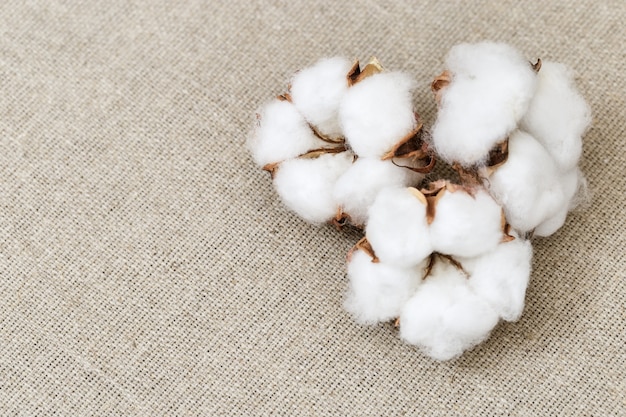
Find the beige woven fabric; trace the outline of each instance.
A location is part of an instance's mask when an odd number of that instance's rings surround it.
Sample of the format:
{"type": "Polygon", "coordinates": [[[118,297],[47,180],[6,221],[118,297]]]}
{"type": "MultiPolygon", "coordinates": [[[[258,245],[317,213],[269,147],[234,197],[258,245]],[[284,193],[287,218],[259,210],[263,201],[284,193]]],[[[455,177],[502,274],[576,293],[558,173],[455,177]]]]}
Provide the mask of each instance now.
{"type": "Polygon", "coordinates": [[[626,416],[625,136],[626,10],[623,0],[550,1],[531,3],[508,0],[472,2],[354,0],[346,2],[112,0],[108,1],[6,1],[0,3],[0,416],[218,416],[243,415],[328,416],[626,416]],[[346,285],[344,256],[360,234],[309,225],[294,217],[279,203],[267,175],[254,167],[244,144],[259,104],[284,90],[291,73],[325,56],[378,57],[387,68],[407,71],[421,83],[415,102],[427,124],[432,123],[436,107],[428,89],[429,80],[441,71],[444,54],[455,43],[488,39],[511,43],[529,56],[564,62],[579,71],[578,86],[593,108],[594,123],[586,138],[582,163],[594,197],[588,209],[573,214],[559,234],[535,242],[534,269],[524,317],[517,323],[500,324],[486,343],[450,363],[436,363],[400,341],[392,326],[364,327],[355,324],[340,307],[346,285]]]}

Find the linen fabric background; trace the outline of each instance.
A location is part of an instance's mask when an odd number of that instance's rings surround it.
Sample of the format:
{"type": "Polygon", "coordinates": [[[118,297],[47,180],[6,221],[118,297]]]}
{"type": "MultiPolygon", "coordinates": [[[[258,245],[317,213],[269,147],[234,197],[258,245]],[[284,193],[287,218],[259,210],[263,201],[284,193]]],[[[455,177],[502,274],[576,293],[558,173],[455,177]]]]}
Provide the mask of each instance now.
{"type": "Polygon", "coordinates": [[[225,416],[236,415],[353,416],[626,416],[625,136],[626,8],[622,0],[520,2],[511,0],[472,2],[354,0],[346,2],[114,0],[110,1],[8,1],[0,4],[0,416],[225,416]],[[359,237],[358,231],[309,225],[290,214],[273,193],[269,176],[254,166],[245,145],[259,106],[284,90],[292,74],[325,56],[378,57],[387,69],[405,71],[419,81],[414,104],[429,127],[437,111],[428,84],[443,68],[443,58],[453,44],[482,40],[504,41],[516,46],[529,58],[562,62],[578,71],[577,84],[593,110],[593,124],[585,138],[582,167],[588,178],[593,202],[569,216],[566,225],[553,237],[534,240],[535,256],[525,312],[520,322],[499,324],[488,341],[453,362],[437,363],[400,341],[392,325],[360,327],[343,311],[346,253],[359,237]]]}

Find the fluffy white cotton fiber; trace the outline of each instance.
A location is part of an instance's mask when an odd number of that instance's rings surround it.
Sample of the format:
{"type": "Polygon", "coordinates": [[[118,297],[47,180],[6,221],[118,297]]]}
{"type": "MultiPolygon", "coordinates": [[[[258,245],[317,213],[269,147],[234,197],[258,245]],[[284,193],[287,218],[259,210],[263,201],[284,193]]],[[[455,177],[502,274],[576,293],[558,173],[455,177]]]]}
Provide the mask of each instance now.
{"type": "Polygon", "coordinates": [[[475,165],[485,161],[491,148],[497,143],[506,139],[507,135],[516,128],[519,121],[525,114],[536,87],[536,74],[529,63],[521,53],[509,46],[501,43],[484,42],[475,44],[460,44],[451,49],[446,59],[446,65],[452,76],[451,82],[441,92],[442,98],[436,122],[432,130],[432,137],[437,153],[448,162],[458,162],[465,166],[475,165]]]}
{"type": "Polygon", "coordinates": [[[288,94],[267,104],[259,112],[256,129],[248,141],[255,163],[272,173],[275,188],[287,208],[311,223],[333,222],[338,227],[346,223],[365,228],[365,237],[348,255],[347,272],[349,283],[343,307],[361,324],[374,324],[399,318],[401,338],[436,360],[451,360],[484,340],[499,320],[515,321],[521,316],[531,272],[532,248],[528,236],[550,236],[564,224],[568,213],[581,199],[587,185],[578,165],[582,149],[582,137],[591,120],[590,109],[576,89],[572,71],[560,64],[549,62],[533,65],[516,49],[501,43],[486,42],[454,46],[446,57],[446,71],[432,83],[440,110],[430,135],[415,136],[418,120],[411,101],[416,84],[406,73],[385,72],[375,59],[357,76],[350,61],[342,58],[323,59],[293,76],[288,94]],[[425,176],[398,165],[431,168],[436,158],[449,162],[458,173],[459,184],[443,179],[417,190],[425,176]]]}
{"type": "Polygon", "coordinates": [[[544,61],[538,74],[538,88],[530,104],[528,111],[521,122],[521,128],[528,132],[541,142],[554,159],[562,171],[572,170],[577,164],[582,152],[582,136],[591,121],[591,110],[574,85],[573,72],[563,64],[544,61]]]}
{"type": "Polygon", "coordinates": [[[421,280],[423,272],[423,267],[403,268],[381,263],[373,263],[369,255],[357,249],[352,255],[348,265],[349,288],[344,303],[344,307],[354,318],[358,322],[362,324],[373,324],[383,321],[387,321],[398,317],[403,306],[416,290],[421,280]]]}
{"type": "Polygon", "coordinates": [[[498,323],[498,314],[488,303],[479,297],[470,289],[467,277],[453,265],[445,261],[439,261],[434,266],[430,276],[426,278],[403,308],[400,317],[400,336],[409,343],[416,345],[428,355],[438,360],[450,360],[487,338],[491,330],[498,323]]]}
{"type": "Polygon", "coordinates": [[[416,189],[402,188],[388,188],[381,191],[369,211],[369,219],[366,229],[366,237],[380,260],[391,264],[406,267],[414,266],[421,262],[432,252],[432,248],[426,215],[426,200],[416,189]]]}
{"type": "Polygon", "coordinates": [[[521,131],[517,131],[510,135],[509,146],[509,155],[506,163],[499,167],[495,171],[489,178],[485,180],[485,184],[504,209],[507,221],[515,229],[521,232],[527,232],[532,230],[544,221],[551,217],[567,203],[562,185],[559,171],[551,157],[539,142],[527,133],[521,131]]]}
{"type": "Polygon", "coordinates": [[[347,75],[352,65],[349,60],[339,57],[335,57],[321,60],[314,65],[296,73],[292,80],[290,91],[294,105],[304,116],[309,122],[316,126],[319,131],[331,137],[341,137],[342,133],[338,118],[339,103],[348,89],[347,75]]]}
{"type": "Polygon", "coordinates": [[[364,157],[357,159],[354,163],[339,179],[336,184],[333,193],[334,197],[344,212],[350,216],[351,223],[364,226],[368,218],[368,210],[381,190],[391,187],[403,187],[415,185],[424,177],[412,171],[395,165],[389,160],[383,161],[377,158],[370,158],[364,157]]]}
{"type": "Polygon", "coordinates": [[[337,211],[337,202],[333,196],[333,189],[337,179],[352,165],[352,155],[346,152],[335,154],[325,154],[313,159],[296,158],[281,163],[276,172],[274,179],[274,186],[285,205],[305,220],[314,223],[320,223],[328,221],[334,217],[337,211]]]}
{"type": "Polygon", "coordinates": [[[578,193],[584,194],[586,183],[581,171],[576,168],[570,171],[560,175],[559,180],[563,194],[563,203],[555,214],[541,222],[534,230],[534,235],[546,237],[554,233],[564,224],[567,215],[569,211],[576,207],[578,203],[578,193]]]}
{"type": "Polygon", "coordinates": [[[521,315],[523,311],[526,290],[530,277],[532,254],[532,247],[529,241],[517,238],[511,241],[500,244],[492,251],[476,258],[460,260],[464,267],[471,276],[468,282],[471,289],[491,306],[503,320],[516,321],[521,315]]]}
{"type": "Polygon", "coordinates": [[[292,104],[287,101],[276,99],[267,104],[259,113],[258,125],[249,140],[248,144],[255,162],[262,167],[267,164],[279,162],[296,157],[310,150],[328,146],[328,144],[316,137],[308,124],[303,117],[292,104]]]}
{"type": "Polygon", "coordinates": [[[415,116],[412,104],[412,91],[416,84],[408,75],[397,72],[390,72],[377,74],[366,78],[350,88],[342,100],[339,111],[340,122],[347,141],[355,153],[361,157],[381,157],[406,135],[416,128],[415,116]]]}
{"type": "Polygon", "coordinates": [[[442,190],[438,196],[434,210],[435,216],[430,228],[430,235],[433,248],[436,252],[457,256],[475,256],[489,251],[496,247],[503,237],[502,224],[502,209],[494,199],[485,191],[481,189],[473,189],[473,196],[464,190],[460,189],[453,192],[449,190],[442,190]]]}

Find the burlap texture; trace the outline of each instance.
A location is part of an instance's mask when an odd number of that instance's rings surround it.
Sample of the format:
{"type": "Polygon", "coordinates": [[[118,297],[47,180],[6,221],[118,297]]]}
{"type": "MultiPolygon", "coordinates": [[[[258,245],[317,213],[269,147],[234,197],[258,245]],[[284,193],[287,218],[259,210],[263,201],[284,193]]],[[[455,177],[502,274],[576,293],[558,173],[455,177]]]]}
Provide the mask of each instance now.
{"type": "Polygon", "coordinates": [[[304,416],[488,416],[626,416],[625,154],[626,8],[622,0],[549,1],[533,3],[504,0],[485,2],[398,1],[302,2],[269,1],[11,1],[0,4],[0,416],[190,416],[267,415],[304,416]],[[552,237],[535,241],[534,269],[525,314],[518,323],[499,325],[487,342],[451,363],[436,363],[400,341],[392,326],[363,327],[354,323],[340,307],[346,284],[344,258],[359,233],[309,225],[294,217],[279,203],[267,175],[254,167],[244,145],[258,105],[284,90],[291,73],[325,56],[378,57],[387,68],[407,71],[421,83],[414,102],[428,125],[434,120],[435,106],[427,84],[442,68],[443,55],[455,43],[487,39],[505,41],[521,49],[528,56],[563,62],[578,70],[578,85],[594,111],[594,123],[585,139],[582,165],[594,197],[590,206],[570,216],[565,227],[552,237]]]}

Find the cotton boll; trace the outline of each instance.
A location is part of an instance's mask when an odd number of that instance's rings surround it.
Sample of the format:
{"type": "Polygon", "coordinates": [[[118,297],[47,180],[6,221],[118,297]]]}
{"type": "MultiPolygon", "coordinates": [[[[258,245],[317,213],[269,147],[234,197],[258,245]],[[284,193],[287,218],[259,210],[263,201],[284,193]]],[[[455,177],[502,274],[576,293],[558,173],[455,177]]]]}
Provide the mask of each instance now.
{"type": "Polygon", "coordinates": [[[336,180],[352,165],[352,155],[346,152],[335,154],[325,154],[313,159],[296,158],[281,163],[274,177],[274,186],[286,206],[307,221],[314,223],[320,223],[331,220],[335,215],[338,205],[333,196],[333,190],[336,180]]]}
{"type": "Polygon", "coordinates": [[[432,248],[426,216],[426,202],[424,197],[419,198],[419,191],[406,188],[387,188],[380,192],[369,211],[369,218],[366,228],[366,236],[377,256],[382,262],[405,267],[414,266],[421,262],[432,252],[432,248]]]}
{"type": "Polygon", "coordinates": [[[483,42],[475,44],[461,44],[452,48],[446,59],[446,65],[452,76],[451,82],[441,90],[441,102],[436,122],[432,130],[432,138],[436,151],[445,160],[458,162],[465,166],[471,166],[485,161],[491,148],[499,142],[504,140],[510,132],[514,130],[527,109],[536,87],[536,74],[527,60],[518,51],[507,45],[500,43],[483,42]]]}
{"type": "Polygon", "coordinates": [[[400,337],[411,344],[416,345],[428,355],[438,360],[450,360],[486,339],[492,328],[498,323],[498,315],[487,302],[478,297],[470,288],[466,277],[454,266],[444,260],[437,260],[430,274],[418,288],[415,294],[403,307],[400,317],[400,337]]]}
{"type": "Polygon", "coordinates": [[[393,186],[400,187],[415,185],[422,179],[423,175],[395,165],[389,160],[383,161],[376,158],[359,158],[339,179],[335,185],[334,196],[344,213],[348,214],[353,224],[362,225],[366,223],[368,209],[373,203],[379,191],[384,188],[393,186]]]}
{"type": "Polygon", "coordinates": [[[484,183],[496,200],[501,204],[504,209],[507,221],[513,228],[521,232],[526,232],[530,231],[555,214],[566,202],[559,171],[555,163],[543,146],[527,133],[521,131],[517,131],[510,135],[509,144],[509,154],[506,163],[497,168],[484,183]]]}
{"type": "Polygon", "coordinates": [[[415,83],[408,75],[397,72],[390,72],[377,74],[366,78],[350,88],[342,100],[339,111],[340,121],[347,141],[357,155],[364,157],[381,157],[406,135],[416,128],[416,123],[412,105],[412,91],[415,87],[415,83]]]}
{"type": "Polygon", "coordinates": [[[393,319],[399,316],[402,308],[406,301],[413,295],[421,280],[425,266],[409,268],[403,268],[383,263],[374,263],[369,255],[360,250],[353,253],[348,264],[348,277],[350,281],[349,289],[344,302],[344,307],[354,318],[360,324],[372,324],[393,319]]]}
{"type": "Polygon", "coordinates": [[[534,230],[535,235],[544,237],[549,236],[556,232],[565,222],[568,212],[576,206],[577,202],[575,198],[579,189],[584,187],[585,181],[581,171],[576,168],[560,176],[560,181],[563,192],[563,203],[555,215],[554,215],[540,223],[534,230]]]}
{"type": "Polygon", "coordinates": [[[299,72],[294,76],[291,85],[290,91],[294,105],[304,116],[310,122],[317,127],[319,131],[332,137],[343,136],[338,120],[338,109],[340,101],[348,88],[347,75],[352,65],[348,60],[338,57],[321,60],[314,65],[299,72]]]}
{"type": "Polygon", "coordinates": [[[500,244],[492,251],[479,257],[468,259],[459,259],[463,266],[471,275],[468,281],[470,288],[493,308],[502,319],[509,321],[517,321],[523,312],[526,288],[530,277],[532,254],[532,247],[530,241],[517,238],[511,241],[500,244]]]}
{"type": "Polygon", "coordinates": [[[261,110],[259,124],[249,139],[248,144],[254,160],[259,166],[279,162],[296,157],[310,150],[328,146],[328,144],[316,137],[308,124],[303,117],[290,102],[276,99],[270,102],[261,110]]]}
{"type": "Polygon", "coordinates": [[[494,199],[484,190],[476,189],[473,196],[463,190],[454,191],[444,190],[436,201],[434,220],[430,226],[430,233],[433,250],[442,253],[457,256],[476,256],[489,251],[496,247],[503,237],[502,222],[502,209],[494,199]]]}
{"type": "Polygon", "coordinates": [[[564,171],[573,169],[577,164],[582,152],[582,136],[591,121],[591,110],[574,85],[574,73],[564,65],[551,62],[543,62],[538,75],[538,88],[530,104],[528,111],[521,122],[521,128],[528,132],[541,142],[558,164],[559,168],[564,171]]]}

